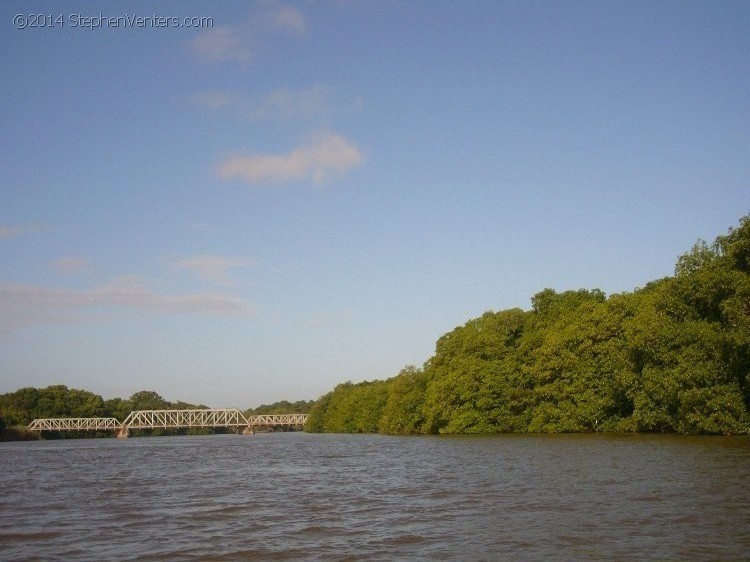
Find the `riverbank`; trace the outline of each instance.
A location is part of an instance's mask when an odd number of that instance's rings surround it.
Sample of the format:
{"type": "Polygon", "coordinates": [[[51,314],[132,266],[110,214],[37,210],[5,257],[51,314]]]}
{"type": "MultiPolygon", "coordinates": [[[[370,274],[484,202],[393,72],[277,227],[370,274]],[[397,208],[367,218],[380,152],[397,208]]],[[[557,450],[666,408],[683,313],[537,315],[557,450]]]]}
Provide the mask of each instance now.
{"type": "Polygon", "coordinates": [[[15,441],[25,441],[38,440],[41,438],[37,433],[31,432],[26,428],[22,426],[18,426],[10,428],[4,428],[0,429],[0,442],[15,441]]]}

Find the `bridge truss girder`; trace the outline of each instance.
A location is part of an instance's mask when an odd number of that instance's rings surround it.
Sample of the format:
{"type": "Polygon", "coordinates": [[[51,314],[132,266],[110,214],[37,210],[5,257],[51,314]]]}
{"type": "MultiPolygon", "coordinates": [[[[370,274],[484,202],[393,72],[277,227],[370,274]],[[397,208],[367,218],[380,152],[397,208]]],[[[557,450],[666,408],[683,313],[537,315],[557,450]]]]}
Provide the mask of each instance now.
{"type": "Polygon", "coordinates": [[[238,409],[202,409],[200,410],[141,410],[131,412],[122,424],[130,429],[180,428],[203,427],[245,427],[249,424],[243,414],[238,409]]]}
{"type": "Polygon", "coordinates": [[[268,414],[245,417],[239,409],[190,409],[188,410],[139,410],[131,412],[122,423],[114,418],[49,418],[33,420],[27,428],[32,431],[97,431],[114,430],[117,437],[127,437],[130,429],[173,429],[203,427],[224,427],[243,428],[246,433],[262,427],[304,427],[308,414],[268,414]]]}
{"type": "Polygon", "coordinates": [[[96,431],[117,430],[124,425],[115,418],[48,418],[44,419],[34,419],[27,428],[32,431],[96,431]]]}

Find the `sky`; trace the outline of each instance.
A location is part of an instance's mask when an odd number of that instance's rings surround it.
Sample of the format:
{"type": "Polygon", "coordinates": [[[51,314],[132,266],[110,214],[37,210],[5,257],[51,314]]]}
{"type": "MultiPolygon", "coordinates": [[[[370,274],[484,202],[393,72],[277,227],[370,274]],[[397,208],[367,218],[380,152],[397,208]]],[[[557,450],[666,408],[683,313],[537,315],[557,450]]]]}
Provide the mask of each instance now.
{"type": "Polygon", "coordinates": [[[251,2],[1,2],[0,13],[0,393],[61,383],[112,398],[152,389],[168,400],[243,409],[277,401],[314,400],[342,382],[391,378],[407,365],[423,365],[441,335],[489,310],[530,307],[531,296],[542,290],[600,289],[609,294],[630,291],[673,272],[676,259],[700,238],[711,242],[750,212],[750,2],[670,1],[267,1],[251,2]]]}

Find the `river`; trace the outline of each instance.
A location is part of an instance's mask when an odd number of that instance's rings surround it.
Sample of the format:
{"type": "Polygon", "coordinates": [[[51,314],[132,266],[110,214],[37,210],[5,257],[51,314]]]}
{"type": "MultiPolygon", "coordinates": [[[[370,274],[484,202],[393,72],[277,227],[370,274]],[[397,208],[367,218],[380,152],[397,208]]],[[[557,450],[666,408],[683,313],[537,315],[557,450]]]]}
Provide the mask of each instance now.
{"type": "Polygon", "coordinates": [[[246,436],[222,435],[0,443],[0,560],[506,560],[681,560],[750,559],[750,437],[689,437],[658,435],[534,435],[407,437],[270,433],[246,436]]]}

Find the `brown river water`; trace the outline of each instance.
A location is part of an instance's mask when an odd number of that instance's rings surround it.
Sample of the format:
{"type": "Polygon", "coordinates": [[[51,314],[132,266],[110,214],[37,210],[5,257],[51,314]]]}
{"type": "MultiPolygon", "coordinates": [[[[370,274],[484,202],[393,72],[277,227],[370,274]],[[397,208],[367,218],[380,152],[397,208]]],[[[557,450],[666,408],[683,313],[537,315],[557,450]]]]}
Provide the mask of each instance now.
{"type": "Polygon", "coordinates": [[[0,560],[465,560],[750,560],[750,437],[690,437],[655,435],[532,435],[411,437],[270,433],[246,436],[224,435],[0,443],[0,560]]]}

